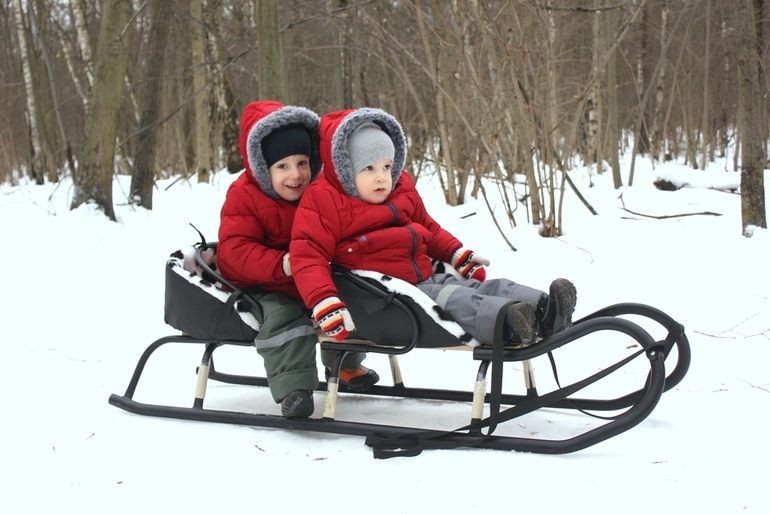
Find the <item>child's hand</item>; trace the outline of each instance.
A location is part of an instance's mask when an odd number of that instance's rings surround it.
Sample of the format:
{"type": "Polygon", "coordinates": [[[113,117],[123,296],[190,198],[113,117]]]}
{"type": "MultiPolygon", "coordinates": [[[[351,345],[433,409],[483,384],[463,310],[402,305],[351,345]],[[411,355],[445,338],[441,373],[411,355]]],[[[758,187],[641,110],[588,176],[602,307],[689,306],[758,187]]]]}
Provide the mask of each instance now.
{"type": "Polygon", "coordinates": [[[289,252],[285,253],[282,259],[282,268],[286,277],[290,276],[293,274],[291,272],[289,252]]]}
{"type": "Polygon", "coordinates": [[[483,282],[487,276],[484,267],[490,265],[490,261],[486,258],[466,248],[461,248],[453,253],[451,260],[452,266],[465,278],[478,280],[483,282]]]}
{"type": "Polygon", "coordinates": [[[355,326],[349,312],[344,303],[337,297],[333,296],[320,301],[313,309],[313,317],[317,321],[324,332],[329,336],[337,341],[343,341],[349,334],[349,332],[355,330],[355,326]]]}

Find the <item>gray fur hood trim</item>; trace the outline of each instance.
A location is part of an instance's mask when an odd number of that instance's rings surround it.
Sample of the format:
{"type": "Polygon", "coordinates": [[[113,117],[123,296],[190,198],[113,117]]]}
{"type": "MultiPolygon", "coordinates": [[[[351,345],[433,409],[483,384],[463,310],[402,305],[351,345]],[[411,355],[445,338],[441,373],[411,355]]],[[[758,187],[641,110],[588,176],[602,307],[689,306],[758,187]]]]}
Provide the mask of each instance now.
{"type": "Polygon", "coordinates": [[[406,141],[402,127],[395,118],[381,109],[371,108],[360,108],[347,116],[340,123],[333,136],[332,145],[333,164],[338,178],[346,194],[353,197],[360,198],[355,185],[355,173],[361,170],[353,170],[350,156],[347,146],[347,142],[350,135],[357,128],[364,123],[371,122],[377,125],[388,134],[393,142],[395,150],[394,161],[392,170],[393,186],[394,188],[405,165],[406,155],[406,141]]]}
{"type": "Polygon", "coordinates": [[[261,146],[263,139],[276,129],[288,126],[303,126],[308,130],[311,140],[311,153],[310,157],[311,182],[316,179],[322,168],[319,150],[320,137],[319,133],[320,117],[312,111],[303,107],[295,106],[285,106],[270,113],[255,123],[249,130],[246,146],[249,166],[256,181],[263,192],[270,197],[276,199],[281,198],[274,189],[270,178],[269,171],[261,146]]]}

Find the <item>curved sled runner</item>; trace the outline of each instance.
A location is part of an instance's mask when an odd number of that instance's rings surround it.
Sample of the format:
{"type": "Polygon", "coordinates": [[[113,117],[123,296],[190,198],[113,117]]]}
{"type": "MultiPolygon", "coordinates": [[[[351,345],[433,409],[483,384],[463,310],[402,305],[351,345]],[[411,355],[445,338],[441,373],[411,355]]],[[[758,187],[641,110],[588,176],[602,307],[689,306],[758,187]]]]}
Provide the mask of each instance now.
{"type": "Polygon", "coordinates": [[[490,346],[476,346],[452,328],[453,323],[439,318],[420,301],[393,290],[379,282],[344,270],[334,270],[335,280],[359,327],[368,327],[354,335],[364,338],[339,343],[322,339],[321,348],[337,351],[328,380],[320,383],[318,390],[326,392],[323,418],[290,419],[275,415],[203,408],[208,381],[267,388],[267,378],[224,373],[214,368],[213,351],[223,346],[243,346],[255,351],[253,338],[258,329],[258,305],[248,295],[229,284],[210,267],[205,252],[217,245],[203,243],[193,255],[199,274],[187,272],[180,253],[173,255],[166,268],[166,322],[189,335],[166,336],[153,342],[140,357],[124,395],[112,394],[108,402],[127,411],[149,416],[363,436],[377,458],[418,455],[423,449],[469,447],[553,454],[576,452],[621,433],[642,422],[653,410],[664,392],[676,386],[684,377],[690,364],[690,348],[683,326],[657,308],[628,302],[609,306],[579,320],[570,329],[526,347],[508,347],[502,339],[505,308],[498,313],[495,333],[501,336],[490,346]],[[455,431],[336,420],[337,393],[451,401],[470,404],[470,414],[455,431]],[[138,402],[133,398],[147,362],[157,349],[170,344],[201,345],[203,350],[192,407],[182,407],[138,402]],[[406,387],[397,357],[422,348],[466,349],[479,364],[472,391],[406,387]],[[503,423],[543,408],[580,412],[599,420],[588,430],[564,439],[544,439],[494,433],[503,423]],[[620,343],[619,355],[599,371],[561,386],[553,353],[575,342],[597,336],[620,343]],[[388,354],[394,385],[377,385],[364,392],[349,392],[338,384],[339,369],[346,351],[388,354]],[[600,381],[629,368],[641,376],[639,386],[618,396],[614,387],[595,398],[580,397],[580,391],[602,389],[600,381]],[[531,360],[548,355],[556,385],[541,395],[536,386],[531,360]],[[506,363],[518,363],[523,370],[525,390],[522,394],[503,393],[503,371],[506,363]],[[657,341],[639,324],[626,318],[638,318],[665,331],[666,336],[657,341]],[[183,310],[207,302],[205,316],[184,317],[183,310]],[[487,392],[486,377],[491,367],[491,386],[487,392]],[[212,285],[212,281],[225,285],[232,293],[212,285]],[[373,320],[387,318],[387,324],[378,326],[373,320]],[[220,297],[212,303],[212,292],[220,297]]]}

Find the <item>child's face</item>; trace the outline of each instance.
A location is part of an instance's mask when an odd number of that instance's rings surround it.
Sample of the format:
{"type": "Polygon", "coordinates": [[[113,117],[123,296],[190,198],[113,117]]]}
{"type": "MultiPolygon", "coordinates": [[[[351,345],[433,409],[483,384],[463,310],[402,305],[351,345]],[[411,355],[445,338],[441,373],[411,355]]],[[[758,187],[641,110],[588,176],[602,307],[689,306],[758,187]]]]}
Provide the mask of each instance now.
{"type": "Polygon", "coordinates": [[[393,162],[391,159],[381,159],[374,162],[355,175],[355,184],[360,197],[365,201],[372,204],[380,204],[386,201],[390,194],[392,189],[392,177],[391,173],[393,162]]]}
{"type": "Polygon", "coordinates": [[[281,198],[288,201],[295,201],[299,200],[310,182],[311,174],[310,165],[308,156],[298,154],[292,155],[274,163],[269,169],[272,185],[274,189],[281,198]]]}

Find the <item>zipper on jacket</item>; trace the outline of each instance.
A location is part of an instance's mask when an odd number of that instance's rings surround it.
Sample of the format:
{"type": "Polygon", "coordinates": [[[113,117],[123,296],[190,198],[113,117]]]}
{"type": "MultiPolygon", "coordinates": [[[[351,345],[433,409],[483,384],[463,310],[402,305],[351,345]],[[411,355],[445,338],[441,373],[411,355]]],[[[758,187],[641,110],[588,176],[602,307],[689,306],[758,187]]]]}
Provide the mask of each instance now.
{"type": "Polygon", "coordinates": [[[385,205],[390,208],[393,214],[394,219],[393,221],[394,225],[398,220],[398,212],[395,206],[391,203],[386,203],[383,205],[385,205]]]}
{"type": "Polygon", "coordinates": [[[404,227],[411,233],[412,237],[412,245],[410,253],[409,259],[414,269],[418,282],[419,283],[423,282],[423,278],[420,271],[416,261],[414,257],[416,253],[417,247],[417,235],[415,230],[409,226],[404,227]]]}

